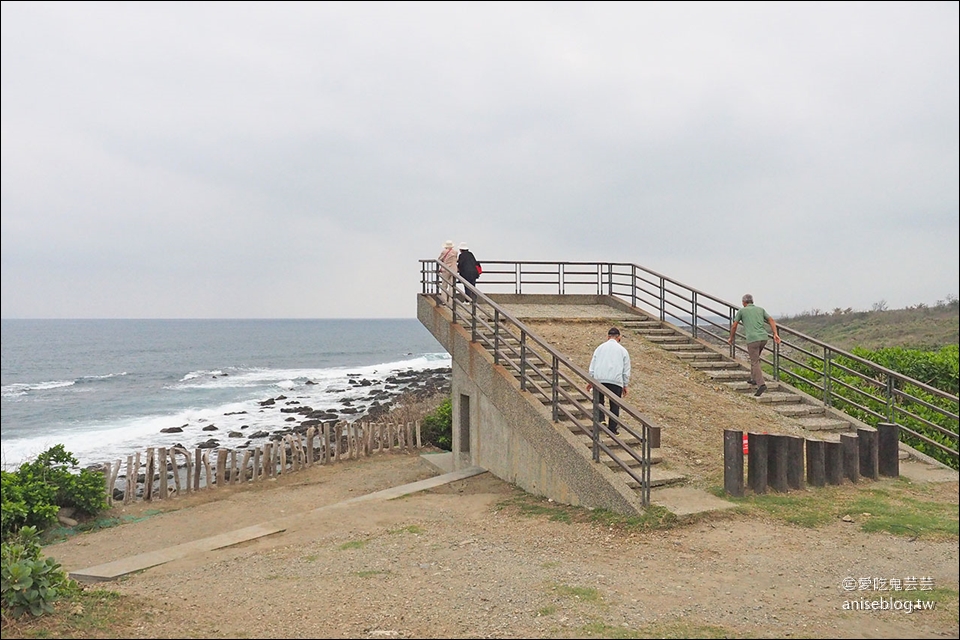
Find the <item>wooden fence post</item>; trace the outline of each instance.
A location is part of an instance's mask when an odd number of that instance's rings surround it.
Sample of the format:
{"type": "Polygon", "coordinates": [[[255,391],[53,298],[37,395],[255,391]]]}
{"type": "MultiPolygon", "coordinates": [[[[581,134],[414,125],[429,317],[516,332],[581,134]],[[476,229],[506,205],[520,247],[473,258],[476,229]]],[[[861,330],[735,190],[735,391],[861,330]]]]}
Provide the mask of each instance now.
{"type": "Polygon", "coordinates": [[[166,499],[169,497],[168,492],[168,484],[167,465],[168,459],[166,447],[159,447],[158,450],[158,461],[157,468],[159,476],[158,497],[160,499],[166,499]]]}
{"type": "Polygon", "coordinates": [[[878,472],[880,476],[899,478],[899,425],[892,423],[881,423],[877,425],[878,435],[878,472]]]}
{"type": "Polygon", "coordinates": [[[873,429],[858,428],[857,432],[858,442],[858,451],[859,473],[862,476],[873,480],[877,480],[879,476],[878,469],[878,446],[877,431],[873,429]]]}
{"type": "Polygon", "coordinates": [[[804,438],[797,436],[784,436],[787,450],[787,484],[790,489],[800,489],[804,488],[804,438]]]}
{"type": "Polygon", "coordinates": [[[135,499],[136,493],[137,480],[139,472],[139,453],[137,453],[137,469],[133,468],[133,456],[128,454],[127,461],[127,467],[123,503],[128,504],[135,499]]]}
{"type": "Polygon", "coordinates": [[[147,454],[144,493],[144,501],[150,501],[153,497],[153,480],[155,472],[155,457],[153,448],[147,448],[147,454]]]}
{"type": "Polygon", "coordinates": [[[842,484],[843,476],[843,458],[841,448],[841,443],[838,441],[824,441],[825,457],[825,472],[827,484],[838,485],[842,484]]]}
{"type": "Polygon", "coordinates": [[[724,430],[723,440],[724,444],[724,488],[727,493],[733,496],[739,497],[744,495],[743,442],[742,431],[724,430]]]}
{"type": "Polygon", "coordinates": [[[768,481],[768,438],[766,434],[748,433],[748,485],[755,493],[760,494],[766,493],[768,481]]]}
{"type": "Polygon", "coordinates": [[[787,445],[785,436],[777,435],[770,435],[768,438],[768,484],[776,491],[782,493],[787,492],[789,488],[787,481],[787,445]]]}
{"type": "Polygon", "coordinates": [[[195,471],[193,479],[193,483],[194,491],[200,491],[200,482],[201,470],[203,467],[203,453],[201,449],[197,448],[194,453],[195,463],[195,471]]]}
{"type": "Polygon", "coordinates": [[[858,482],[859,476],[859,462],[858,439],[855,434],[841,433],[840,437],[842,456],[843,475],[853,483],[858,482]]]}
{"type": "Polygon", "coordinates": [[[826,485],[824,450],[824,442],[821,440],[808,440],[806,442],[806,459],[807,483],[813,486],[819,487],[826,485]]]}

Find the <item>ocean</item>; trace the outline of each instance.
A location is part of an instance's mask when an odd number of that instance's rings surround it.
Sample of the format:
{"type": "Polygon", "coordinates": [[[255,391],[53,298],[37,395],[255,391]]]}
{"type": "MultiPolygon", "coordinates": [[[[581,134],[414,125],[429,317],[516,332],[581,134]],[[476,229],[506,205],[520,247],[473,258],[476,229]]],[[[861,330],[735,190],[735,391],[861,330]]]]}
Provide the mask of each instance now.
{"type": "Polygon", "coordinates": [[[264,411],[261,402],[283,396],[300,405],[327,410],[341,409],[347,405],[361,413],[376,401],[372,396],[401,392],[389,379],[399,373],[439,371],[450,367],[450,356],[417,319],[324,319],[318,320],[1,320],[2,335],[2,453],[0,459],[6,471],[60,443],[84,466],[109,462],[151,447],[182,445],[192,448],[215,432],[220,440],[230,431],[280,430],[288,426],[276,411],[264,411]],[[183,427],[182,433],[161,433],[168,427],[183,427]]]}

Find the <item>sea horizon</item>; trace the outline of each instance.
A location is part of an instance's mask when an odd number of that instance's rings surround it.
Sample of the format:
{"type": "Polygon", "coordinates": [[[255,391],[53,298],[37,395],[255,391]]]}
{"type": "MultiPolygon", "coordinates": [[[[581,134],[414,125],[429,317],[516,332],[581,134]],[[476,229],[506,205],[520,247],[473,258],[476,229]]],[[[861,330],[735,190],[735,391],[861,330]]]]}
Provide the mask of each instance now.
{"type": "Polygon", "coordinates": [[[336,413],[347,422],[402,392],[404,384],[397,384],[397,373],[448,370],[451,358],[417,319],[164,319],[2,319],[2,468],[10,469],[57,444],[63,444],[84,467],[111,461],[151,446],[191,446],[216,436],[224,447],[247,446],[244,438],[225,439],[227,433],[244,434],[289,428],[289,416],[267,410],[258,403],[283,395],[288,402],[336,413]],[[160,430],[180,426],[184,431],[172,435],[160,430]]]}

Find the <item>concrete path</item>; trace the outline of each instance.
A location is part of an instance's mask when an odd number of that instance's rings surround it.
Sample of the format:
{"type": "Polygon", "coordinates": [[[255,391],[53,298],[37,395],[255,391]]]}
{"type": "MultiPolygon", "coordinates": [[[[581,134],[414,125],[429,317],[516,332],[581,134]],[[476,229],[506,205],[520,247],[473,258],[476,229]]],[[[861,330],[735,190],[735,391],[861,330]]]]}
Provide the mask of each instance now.
{"type": "MultiPolygon", "coordinates": [[[[114,580],[122,576],[166,563],[189,555],[223,548],[285,531],[284,521],[289,521],[291,517],[287,517],[170,547],[71,572],[69,577],[80,582],[96,582],[114,580]]],[[[412,483],[386,489],[315,509],[307,513],[316,513],[362,502],[388,500],[433,488],[484,473],[485,469],[478,467],[471,467],[412,483]]]]}

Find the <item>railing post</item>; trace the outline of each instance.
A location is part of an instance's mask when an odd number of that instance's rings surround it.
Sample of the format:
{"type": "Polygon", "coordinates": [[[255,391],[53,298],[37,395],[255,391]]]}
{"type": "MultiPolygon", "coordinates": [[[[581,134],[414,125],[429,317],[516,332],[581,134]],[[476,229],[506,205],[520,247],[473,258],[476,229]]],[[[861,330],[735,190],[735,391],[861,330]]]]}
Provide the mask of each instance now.
{"type": "Polygon", "coordinates": [[[637,268],[635,264],[631,264],[631,302],[633,307],[638,307],[637,282],[637,268]]]}
{"type": "Polygon", "coordinates": [[[526,381],[527,377],[526,372],[526,368],[527,364],[526,359],[526,331],[521,331],[520,352],[520,379],[521,391],[526,391],[526,381]]]}
{"type": "Polygon", "coordinates": [[[886,400],[887,420],[892,423],[896,422],[894,412],[894,378],[888,374],[886,376],[886,400]]]}
{"type": "MultiPolygon", "coordinates": [[[[735,315],[735,311],[731,306],[728,310],[728,328],[732,328],[734,320],[735,315]]],[[[732,359],[736,359],[736,336],[734,333],[733,338],[733,342],[730,343],[730,356],[732,359]]]]}
{"type": "Polygon", "coordinates": [[[692,336],[695,340],[697,337],[697,310],[698,306],[697,299],[697,292],[693,290],[691,297],[691,330],[692,336]]]}
{"type": "Polygon", "coordinates": [[[661,322],[665,320],[665,279],[661,276],[659,279],[659,319],[661,322]]]}
{"type": "Polygon", "coordinates": [[[773,348],[773,372],[774,380],[780,381],[780,344],[774,341],[773,348]]]}
{"type": "MultiPolygon", "coordinates": [[[[477,342],[477,301],[474,295],[471,299],[470,309],[471,317],[471,342],[477,342]]],[[[468,294],[470,293],[468,290],[468,294]]]]}
{"type": "Polygon", "coordinates": [[[551,382],[552,394],[552,416],[555,423],[559,420],[559,363],[557,355],[552,355],[552,378],[551,382]]]}
{"type": "Polygon", "coordinates": [[[499,310],[495,308],[494,311],[494,364],[498,366],[499,362],[500,340],[499,341],[500,331],[500,314],[499,310]]]}
{"type": "Polygon", "coordinates": [[[558,286],[559,294],[564,296],[565,290],[565,272],[563,263],[557,263],[558,273],[558,286]]]}
{"type": "Polygon", "coordinates": [[[600,414],[600,392],[595,386],[593,389],[593,428],[592,451],[593,459],[595,462],[599,461],[600,414]]]}
{"type": "Polygon", "coordinates": [[[830,360],[831,362],[830,350],[828,347],[824,347],[824,356],[823,401],[826,406],[831,406],[831,381],[830,360]]]}

